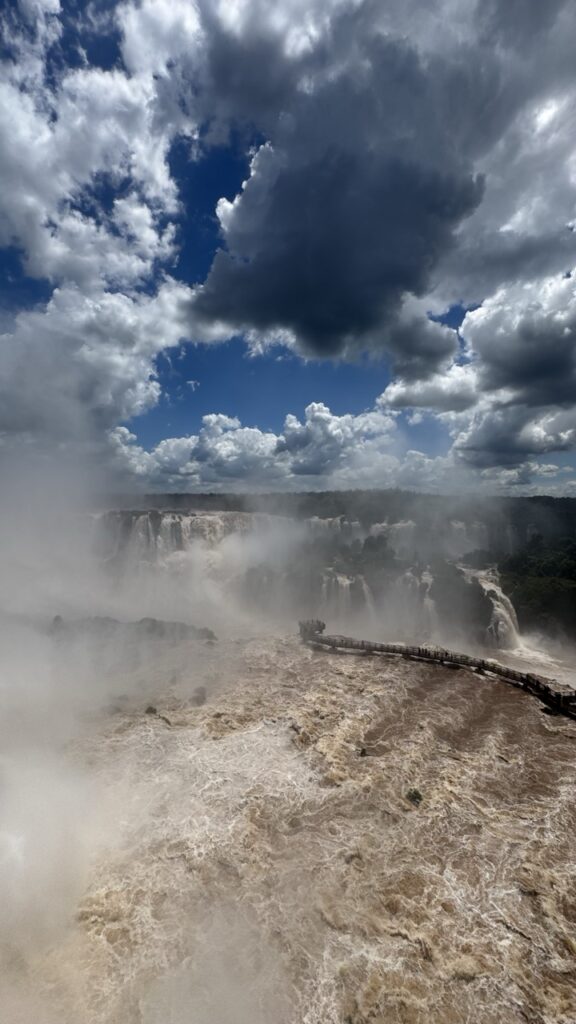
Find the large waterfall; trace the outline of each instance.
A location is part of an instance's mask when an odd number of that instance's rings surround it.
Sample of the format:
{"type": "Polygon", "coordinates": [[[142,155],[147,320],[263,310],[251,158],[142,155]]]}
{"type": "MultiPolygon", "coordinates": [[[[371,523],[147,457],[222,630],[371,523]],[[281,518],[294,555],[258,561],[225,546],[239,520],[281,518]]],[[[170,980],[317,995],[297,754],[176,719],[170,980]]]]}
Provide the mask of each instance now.
{"type": "MultiPolygon", "coordinates": [[[[440,563],[440,576],[419,558],[424,541],[415,522],[381,523],[364,530],[359,522],[339,518],[298,520],[280,516],[240,512],[122,511],[105,512],[94,520],[94,550],[119,590],[128,588],[131,601],[141,601],[142,614],[154,614],[158,597],[175,618],[199,616],[217,629],[224,614],[244,624],[251,615],[279,624],[304,616],[320,617],[341,631],[357,628],[370,631],[375,638],[478,645],[484,640],[488,646],[513,647],[517,645],[517,621],[510,600],[501,592],[496,575],[455,569],[447,582],[440,563]],[[486,614],[480,601],[474,601],[474,588],[485,597],[486,614]]],[[[448,523],[443,546],[461,554],[482,537],[480,524],[448,523]]]]}
{"type": "Polygon", "coordinates": [[[261,543],[276,542],[281,535],[288,540],[300,533],[296,521],[284,517],[253,513],[229,512],[202,513],[169,511],[122,511],[109,512],[95,518],[95,542],[101,556],[105,558],[116,558],[134,563],[141,561],[148,562],[168,557],[179,551],[186,551],[200,544],[215,548],[227,537],[257,538],[261,543]]]}
{"type": "Polygon", "coordinates": [[[491,569],[483,571],[467,570],[468,576],[477,579],[492,604],[492,616],[487,632],[487,642],[495,647],[509,649],[518,648],[520,641],[518,619],[512,601],[501,589],[499,576],[497,570],[491,569]]]}
{"type": "MultiPolygon", "coordinates": [[[[409,659],[345,658],[301,644],[295,634],[298,617],[322,618],[331,631],[374,640],[435,643],[470,653],[486,643],[515,643],[516,616],[494,572],[466,569],[445,558],[427,559],[419,526],[398,529],[373,533],[341,519],[309,522],[248,514],[122,511],[91,518],[92,550],[65,531],[66,544],[54,559],[53,532],[37,530],[47,561],[21,543],[24,567],[18,600],[29,599],[29,614],[17,616],[13,573],[3,591],[10,614],[0,621],[0,812],[0,1022],[10,1024],[372,1024],[380,1021],[518,1024],[519,1015],[557,1024],[575,1020],[573,969],[574,744],[570,723],[542,716],[534,699],[492,677],[409,659]]],[[[523,667],[534,672],[532,651],[523,667]]]]}

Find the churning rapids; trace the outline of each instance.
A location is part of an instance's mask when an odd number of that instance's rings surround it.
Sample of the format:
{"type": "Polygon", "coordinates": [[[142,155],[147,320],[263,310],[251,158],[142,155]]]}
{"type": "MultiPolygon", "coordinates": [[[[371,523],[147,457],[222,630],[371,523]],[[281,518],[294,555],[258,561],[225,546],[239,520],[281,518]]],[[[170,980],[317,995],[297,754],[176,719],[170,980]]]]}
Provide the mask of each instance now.
{"type": "MultiPolygon", "coordinates": [[[[118,513],[94,520],[96,569],[88,576],[88,557],[72,588],[64,555],[58,571],[44,572],[32,607],[26,577],[3,624],[0,792],[0,1020],[5,1024],[531,1024],[573,1024],[576,1019],[576,722],[544,714],[537,701],[497,680],[426,664],[315,652],[298,642],[295,621],[301,611],[354,620],[364,634],[424,631],[433,639],[449,628],[440,621],[443,596],[423,560],[375,574],[348,572],[311,557],[308,537],[330,528],[241,518],[118,513]]],[[[491,647],[504,633],[509,659],[528,655],[496,576],[475,578],[491,647]]],[[[459,571],[462,587],[474,585],[459,571]]]]}

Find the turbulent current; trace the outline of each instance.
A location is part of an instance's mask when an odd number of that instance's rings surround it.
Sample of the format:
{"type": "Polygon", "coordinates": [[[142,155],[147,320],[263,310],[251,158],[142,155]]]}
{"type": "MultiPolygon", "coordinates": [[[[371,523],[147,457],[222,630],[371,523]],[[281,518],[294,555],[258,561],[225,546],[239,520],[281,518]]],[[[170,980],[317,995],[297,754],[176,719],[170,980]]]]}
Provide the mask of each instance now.
{"type": "MultiPolygon", "coordinates": [[[[81,737],[66,749],[64,768],[90,784],[90,799],[79,810],[79,832],[107,837],[85,859],[82,878],[67,878],[74,866],[49,847],[44,856],[57,858],[44,880],[66,903],[67,918],[39,935],[33,918],[51,906],[53,892],[37,892],[28,928],[2,934],[2,1021],[12,1024],[249,1024],[408,1022],[412,1024],[503,1024],[528,1021],[564,1024],[576,1020],[576,902],[575,723],[545,716],[536,701],[502,683],[428,665],[315,653],[291,638],[224,642],[207,651],[196,642],[164,657],[154,680],[140,667],[131,681],[131,697],[90,718],[81,737]]],[[[29,871],[33,877],[39,852],[3,835],[3,871],[11,876],[7,910],[22,920],[29,871]]]]}
{"type": "MultiPolygon", "coordinates": [[[[153,621],[124,626],[115,619],[80,617],[89,591],[95,614],[102,615],[106,595],[95,576],[64,609],[53,576],[48,579],[50,603],[67,614],[48,627],[41,617],[15,618],[3,627],[0,789],[0,1019],[3,1024],[518,1024],[573,1024],[576,1020],[576,722],[545,713],[538,701],[498,680],[431,664],[313,651],[296,639],[294,619],[279,633],[257,616],[245,632],[240,611],[217,634],[153,621]]],[[[164,566],[153,589],[150,564],[129,591],[137,617],[166,594],[164,566]]],[[[195,611],[227,598],[218,558],[209,589],[196,594],[195,611]]],[[[174,583],[181,602],[185,583],[213,564],[207,548],[184,576],[177,556],[174,583]]],[[[124,585],[114,571],[107,598],[117,616],[124,585]]],[[[430,577],[423,573],[422,604],[431,620],[430,577]]],[[[416,586],[408,577],[403,582],[407,609],[416,586]]],[[[171,557],[179,551],[179,538],[169,544],[171,557]]],[[[179,619],[190,621],[185,602],[179,619]]]]}

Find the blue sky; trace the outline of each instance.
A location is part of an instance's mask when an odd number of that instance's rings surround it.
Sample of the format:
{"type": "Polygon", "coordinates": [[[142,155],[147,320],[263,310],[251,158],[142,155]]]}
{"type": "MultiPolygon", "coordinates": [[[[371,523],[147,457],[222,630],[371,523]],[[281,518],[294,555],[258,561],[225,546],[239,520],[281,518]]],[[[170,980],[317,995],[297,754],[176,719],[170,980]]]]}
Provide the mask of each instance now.
{"type": "Polygon", "coordinates": [[[33,278],[27,275],[23,265],[23,255],[16,245],[0,247],[0,305],[4,314],[16,313],[20,310],[32,307],[48,301],[52,292],[52,287],[48,279],[38,278],[33,278]]]}
{"type": "MultiPolygon", "coordinates": [[[[170,431],[179,435],[196,433],[200,429],[202,417],[214,411],[238,418],[245,424],[279,432],[289,411],[301,415],[310,402],[325,402],[336,415],[358,414],[371,407],[390,381],[388,359],[360,353],[354,361],[303,359],[284,350],[253,355],[240,336],[213,348],[200,345],[183,345],[176,357],[169,353],[157,359],[158,375],[164,396],[159,405],[132,425],[139,441],[147,447],[157,444],[170,431]]],[[[196,161],[190,160],[190,145],[179,139],[170,151],[169,162],[184,209],[178,223],[179,250],[172,274],[187,284],[202,283],[209,271],[216,252],[223,244],[215,209],[221,196],[233,201],[249,173],[249,152],[255,140],[233,137],[228,143],[211,149],[196,161]]],[[[456,305],[437,317],[438,321],[456,329],[464,318],[464,308],[456,305]]]]}
{"type": "MultiPolygon", "coordinates": [[[[215,347],[184,344],[176,355],[168,353],[157,358],[157,373],[162,386],[162,397],[158,406],[132,424],[131,428],[145,447],[155,446],[169,431],[180,435],[196,433],[201,427],[203,415],[216,411],[238,418],[247,425],[279,433],[289,411],[301,416],[310,402],[324,402],[336,415],[357,414],[371,408],[390,380],[388,360],[373,354],[360,353],[354,361],[304,359],[284,350],[253,354],[240,336],[215,347]]],[[[169,164],[183,204],[182,216],[178,220],[179,249],[172,274],[187,284],[202,283],[209,271],[216,251],[223,245],[215,210],[221,196],[233,201],[249,173],[249,152],[255,140],[232,137],[227,144],[210,149],[198,160],[190,160],[190,144],[178,139],[169,154],[169,164]]],[[[457,329],[465,316],[463,307],[455,306],[437,317],[438,321],[457,329]]],[[[428,442],[433,440],[432,435],[444,436],[445,432],[428,424],[425,429],[428,442]]],[[[421,431],[414,427],[416,442],[421,431]]]]}
{"type": "Polygon", "coordinates": [[[250,141],[232,137],[225,145],[219,145],[202,153],[201,159],[194,159],[190,151],[190,142],[183,139],[176,140],[168,157],[172,176],[177,183],[183,206],[182,215],[179,219],[179,248],[173,274],[187,283],[201,283],[207,276],[215,253],[222,243],[218,221],[215,213],[217,201],[222,197],[232,200],[240,190],[243,182],[249,175],[249,153],[250,141]]]}
{"type": "Polygon", "coordinates": [[[324,401],[338,416],[348,412],[357,414],[371,407],[388,382],[389,376],[382,362],[367,366],[364,360],[355,366],[334,362],[304,361],[293,354],[274,352],[253,356],[239,338],[213,347],[187,345],[176,358],[158,357],[158,371],[166,401],[141,418],[136,427],[139,438],[147,444],[156,443],[164,436],[166,425],[180,433],[194,433],[201,427],[201,417],[215,410],[239,418],[248,425],[258,425],[267,430],[280,431],[287,412],[303,413],[305,407],[312,401],[324,401]]]}
{"type": "Polygon", "coordinates": [[[544,16],[525,6],[511,31],[508,5],[467,0],[447,22],[447,1],[387,9],[356,0],[290,0],[266,12],[253,0],[107,2],[92,6],[56,0],[23,0],[3,14],[5,42],[0,83],[0,325],[0,437],[10,458],[35,450],[45,458],[74,452],[126,487],[180,490],[371,486],[523,493],[573,493],[576,438],[576,331],[574,189],[570,178],[576,87],[570,39],[575,17],[572,5],[561,0],[544,16]]]}

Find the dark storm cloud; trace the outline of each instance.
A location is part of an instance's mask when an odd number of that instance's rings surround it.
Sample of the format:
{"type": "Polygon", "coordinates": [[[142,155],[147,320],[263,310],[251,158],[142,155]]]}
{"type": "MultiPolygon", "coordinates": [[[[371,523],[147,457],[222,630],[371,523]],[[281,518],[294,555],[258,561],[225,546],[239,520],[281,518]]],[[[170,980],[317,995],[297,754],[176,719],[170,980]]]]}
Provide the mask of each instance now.
{"type": "MultiPolygon", "coordinates": [[[[255,160],[250,180],[222,221],[226,247],[218,253],[193,312],[208,321],[217,320],[259,331],[289,329],[307,354],[330,356],[361,347],[378,347],[396,353],[401,329],[414,348],[415,327],[409,332],[396,324],[405,294],[422,295],[428,287],[431,270],[452,245],[454,229],[481,201],[483,184],[455,142],[439,100],[435,73],[407,42],[378,34],[362,12],[335,21],[329,42],[304,61],[315,82],[309,88],[283,93],[285,80],[275,72],[284,103],[265,147],[255,160]]],[[[422,351],[407,356],[426,361],[429,339],[425,337],[422,351]]],[[[438,354],[432,345],[430,372],[438,366],[438,354]]],[[[265,95],[267,61],[263,63],[262,91],[265,95]]]]}
{"type": "Polygon", "coordinates": [[[512,47],[523,47],[529,44],[537,44],[542,35],[553,25],[560,10],[573,0],[486,0],[477,7],[477,19],[480,29],[485,33],[487,38],[494,42],[502,42],[512,47]]]}
{"type": "MultiPolygon", "coordinates": [[[[232,23],[219,19],[211,5],[202,7],[206,46],[201,103],[208,141],[224,139],[231,124],[250,126],[266,142],[255,155],[249,179],[235,201],[218,207],[223,240],[205,283],[191,303],[195,328],[254,332],[257,339],[293,337],[302,353],[323,357],[352,356],[361,349],[387,354],[395,376],[384,397],[398,407],[414,406],[458,414],[469,409],[455,446],[460,458],[476,466],[516,466],[527,456],[572,446],[571,426],[550,427],[551,406],[569,407],[576,393],[573,345],[566,324],[557,318],[565,297],[535,312],[532,292],[524,283],[562,276],[576,258],[576,235],[569,226],[572,193],[566,136],[554,119],[570,117],[575,69],[570,41],[574,4],[531,0],[494,0],[461,6],[415,0],[314,5],[314,17],[323,30],[301,48],[291,46],[285,30],[278,32],[258,0],[253,0],[232,23]],[[427,297],[437,294],[469,306],[486,303],[486,313],[463,332],[474,360],[468,368],[458,365],[458,334],[426,318],[427,297]]],[[[295,0],[287,21],[293,27],[303,14],[295,0]]]]}
{"type": "Polygon", "coordinates": [[[17,244],[25,271],[58,286],[46,308],[21,312],[0,344],[1,441],[58,445],[70,438],[97,446],[109,436],[140,480],[148,473],[218,484],[218,479],[300,480],[307,475],[344,484],[371,483],[374,472],[401,474],[389,450],[396,423],[409,433],[420,417],[389,417],[389,408],[426,410],[450,431],[455,447],[437,463],[416,452],[411,470],[435,484],[441,462],[449,472],[455,457],[481,471],[503,465],[504,483],[524,482],[531,458],[576,446],[576,277],[576,234],[574,230],[575,0],[282,0],[125,0],[112,8],[101,29],[121,42],[122,61],[100,59],[89,50],[54,74],[52,54],[64,47],[66,28],[54,2],[19,2],[28,20],[17,39],[12,21],[8,27],[18,60],[5,61],[0,89],[0,224],[7,244],[17,244]],[[197,438],[166,438],[149,454],[122,424],[154,407],[163,392],[154,359],[184,338],[206,343],[222,341],[243,332],[254,352],[275,341],[316,357],[354,357],[361,350],[387,355],[393,376],[371,413],[335,415],[320,402],[310,403],[303,422],[289,416],[281,436],[218,415],[206,418],[197,438]],[[186,246],[199,246],[196,213],[206,213],[202,192],[187,191],[170,158],[175,144],[197,161],[217,145],[225,168],[231,139],[252,161],[249,179],[235,200],[217,204],[222,244],[203,286],[189,286],[173,275],[185,223],[191,224],[186,246]],[[432,320],[456,304],[470,311],[458,333],[432,320]],[[110,181],[109,203],[94,210],[94,181],[110,181]]]}
{"type": "Polygon", "coordinates": [[[387,347],[393,361],[395,373],[405,382],[420,381],[430,378],[437,372],[445,368],[458,349],[458,337],[456,331],[428,319],[404,317],[395,324],[390,334],[387,347]]]}
{"type": "Polygon", "coordinates": [[[273,183],[253,179],[246,189],[233,233],[228,237],[229,251],[218,253],[196,308],[201,315],[263,330],[281,327],[292,329],[307,353],[334,356],[360,339],[377,335],[381,347],[393,347],[394,320],[405,292],[422,295],[428,280],[428,268],[451,242],[451,228],[475,203],[481,191],[478,183],[377,155],[368,160],[364,154],[333,152],[314,165],[274,169],[273,183]],[[245,239],[246,226],[256,237],[245,239]]]}
{"type": "Polygon", "coordinates": [[[516,334],[511,334],[507,344],[502,344],[502,338],[492,338],[493,345],[483,347],[483,359],[480,380],[485,389],[490,391],[502,388],[511,388],[518,397],[528,405],[537,406],[573,404],[576,394],[576,350],[574,328],[567,329],[563,323],[549,323],[544,331],[541,324],[526,322],[520,325],[516,334]]]}
{"type": "Polygon", "coordinates": [[[458,438],[455,447],[461,457],[475,466],[516,465],[528,456],[573,449],[576,444],[576,295],[573,278],[556,276],[540,281],[538,285],[522,283],[502,288],[481,307],[466,316],[461,329],[474,362],[479,393],[479,406],[458,438]]]}
{"type": "Polygon", "coordinates": [[[535,280],[550,273],[564,274],[576,261],[576,230],[565,224],[560,224],[553,229],[531,234],[508,231],[478,232],[472,235],[456,250],[449,253],[443,262],[442,271],[457,283],[461,293],[467,295],[470,303],[478,302],[502,285],[521,280],[535,280]]]}
{"type": "Polygon", "coordinates": [[[503,408],[492,408],[478,413],[473,419],[470,427],[457,441],[454,447],[455,454],[467,464],[479,469],[498,466],[515,467],[522,464],[529,457],[542,455],[554,452],[571,450],[576,440],[576,417],[553,410],[544,411],[536,419],[533,409],[522,405],[503,408]]]}
{"type": "Polygon", "coordinates": [[[194,106],[205,117],[208,131],[207,141],[220,142],[226,138],[231,123],[244,124],[253,131],[255,127],[263,129],[271,125],[296,87],[299,68],[297,62],[286,60],[282,47],[282,37],[271,33],[258,16],[258,5],[255,4],[240,36],[220,21],[211,0],[204,0],[198,4],[206,37],[205,60],[202,77],[202,95],[195,95],[194,106]]]}
{"type": "MultiPolygon", "coordinates": [[[[422,315],[407,326],[402,310],[407,296],[422,296],[434,285],[436,272],[462,284],[463,291],[477,288],[476,302],[501,283],[570,263],[575,241],[565,225],[551,225],[547,232],[500,232],[501,220],[455,241],[455,234],[482,203],[486,183],[474,166],[501,141],[524,105],[541,90],[555,88],[570,72],[558,18],[566,4],[541,5],[525,0],[469,6],[480,35],[456,33],[446,46],[439,41],[437,20],[446,12],[414,3],[386,8],[371,2],[325,9],[327,23],[314,45],[290,54],[255,1],[240,28],[224,27],[207,4],[202,9],[207,42],[202,107],[213,137],[218,140],[231,122],[250,124],[269,141],[254,162],[251,177],[232,207],[220,210],[224,243],[194,304],[193,316],[206,324],[216,321],[263,336],[289,330],[304,353],[319,356],[349,355],[360,348],[386,352],[403,380],[422,378],[437,372],[455,348],[454,337],[431,334],[422,315]],[[517,40],[539,41],[538,66],[506,55],[517,40]],[[518,34],[509,41],[513,24],[518,34]]],[[[516,139],[516,154],[522,151],[522,139],[516,139]]]]}
{"type": "Polygon", "coordinates": [[[462,333],[471,346],[477,363],[479,384],[485,392],[506,392],[508,404],[518,403],[534,407],[573,406],[576,395],[576,294],[573,277],[553,278],[540,282],[538,288],[524,284],[502,289],[482,307],[468,314],[462,325],[462,333]]]}

